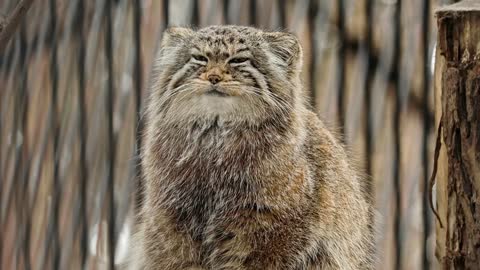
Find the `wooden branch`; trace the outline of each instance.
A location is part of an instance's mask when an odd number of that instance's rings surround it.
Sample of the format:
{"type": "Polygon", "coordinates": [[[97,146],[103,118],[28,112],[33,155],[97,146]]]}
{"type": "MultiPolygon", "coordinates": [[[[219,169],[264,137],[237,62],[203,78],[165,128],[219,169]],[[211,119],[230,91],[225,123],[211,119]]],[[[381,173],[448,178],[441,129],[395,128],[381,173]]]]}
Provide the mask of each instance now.
{"type": "Polygon", "coordinates": [[[440,8],[436,13],[438,25],[438,62],[435,73],[435,91],[436,101],[435,108],[436,122],[441,121],[442,129],[441,135],[442,149],[439,154],[438,164],[440,169],[437,179],[437,206],[440,217],[446,226],[442,229],[437,222],[436,234],[437,238],[436,255],[440,262],[442,269],[479,269],[480,261],[480,133],[480,34],[480,2],[476,0],[466,0],[456,4],[440,8]]]}
{"type": "Polygon", "coordinates": [[[28,10],[33,2],[33,0],[21,0],[16,6],[8,17],[4,18],[0,18],[0,52],[2,52],[15,32],[16,29],[21,22],[25,16],[28,10]]]}

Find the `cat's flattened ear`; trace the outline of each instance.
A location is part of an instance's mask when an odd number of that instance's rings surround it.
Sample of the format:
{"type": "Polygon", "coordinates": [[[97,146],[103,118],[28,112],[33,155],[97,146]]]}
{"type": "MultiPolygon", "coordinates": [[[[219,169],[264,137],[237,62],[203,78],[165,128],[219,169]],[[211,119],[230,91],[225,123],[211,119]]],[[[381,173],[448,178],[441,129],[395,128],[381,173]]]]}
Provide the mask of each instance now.
{"type": "Polygon", "coordinates": [[[174,26],[166,29],[163,34],[161,45],[161,47],[170,46],[174,46],[180,42],[183,42],[189,39],[194,35],[194,31],[192,29],[185,27],[174,26]]]}
{"type": "Polygon", "coordinates": [[[265,40],[269,43],[272,52],[284,62],[290,70],[296,70],[300,68],[302,60],[302,49],[297,37],[293,34],[284,32],[265,32],[264,35],[265,40]]]}

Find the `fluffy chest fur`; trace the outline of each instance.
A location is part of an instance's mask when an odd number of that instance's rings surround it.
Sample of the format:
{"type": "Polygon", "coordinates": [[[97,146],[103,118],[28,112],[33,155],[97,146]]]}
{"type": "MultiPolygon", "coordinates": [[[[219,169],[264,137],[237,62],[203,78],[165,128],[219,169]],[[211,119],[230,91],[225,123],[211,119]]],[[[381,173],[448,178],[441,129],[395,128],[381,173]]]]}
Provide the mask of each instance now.
{"type": "Polygon", "coordinates": [[[297,140],[290,140],[291,133],[271,126],[237,129],[222,125],[217,119],[208,123],[194,123],[188,127],[183,127],[159,129],[157,136],[162,138],[151,143],[149,154],[145,156],[145,163],[155,174],[147,177],[155,180],[148,183],[149,194],[155,194],[155,200],[146,199],[154,204],[148,208],[165,208],[180,230],[186,231],[196,240],[201,240],[206,227],[215,220],[221,219],[226,220],[235,218],[236,214],[263,211],[292,211],[297,206],[302,204],[306,194],[311,192],[312,188],[308,179],[309,171],[303,158],[297,140]]]}

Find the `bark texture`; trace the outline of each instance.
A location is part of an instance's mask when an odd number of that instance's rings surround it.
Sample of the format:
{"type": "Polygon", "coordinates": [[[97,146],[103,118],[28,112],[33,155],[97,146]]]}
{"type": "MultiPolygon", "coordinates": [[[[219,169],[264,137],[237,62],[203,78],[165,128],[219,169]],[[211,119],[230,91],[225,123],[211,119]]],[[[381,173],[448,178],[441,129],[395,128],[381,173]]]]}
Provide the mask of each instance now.
{"type": "Polygon", "coordinates": [[[436,122],[442,121],[441,137],[443,150],[438,161],[440,168],[437,183],[437,206],[443,228],[437,223],[437,241],[436,254],[443,269],[480,269],[480,2],[476,0],[462,2],[454,5],[445,7],[437,11],[437,17],[439,30],[438,41],[438,47],[439,55],[436,72],[436,122]]]}

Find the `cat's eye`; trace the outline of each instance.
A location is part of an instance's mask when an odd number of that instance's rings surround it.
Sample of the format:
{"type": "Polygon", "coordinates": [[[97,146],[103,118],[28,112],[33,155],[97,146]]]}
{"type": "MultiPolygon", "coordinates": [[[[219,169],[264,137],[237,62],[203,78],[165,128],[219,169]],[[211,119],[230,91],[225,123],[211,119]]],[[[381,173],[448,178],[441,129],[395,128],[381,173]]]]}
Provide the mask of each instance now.
{"type": "Polygon", "coordinates": [[[240,58],[234,58],[229,61],[229,64],[238,64],[246,62],[250,59],[248,58],[238,57],[240,58]]]}
{"type": "Polygon", "coordinates": [[[201,55],[192,55],[193,58],[198,61],[203,62],[208,62],[208,59],[205,57],[201,55]]]}

